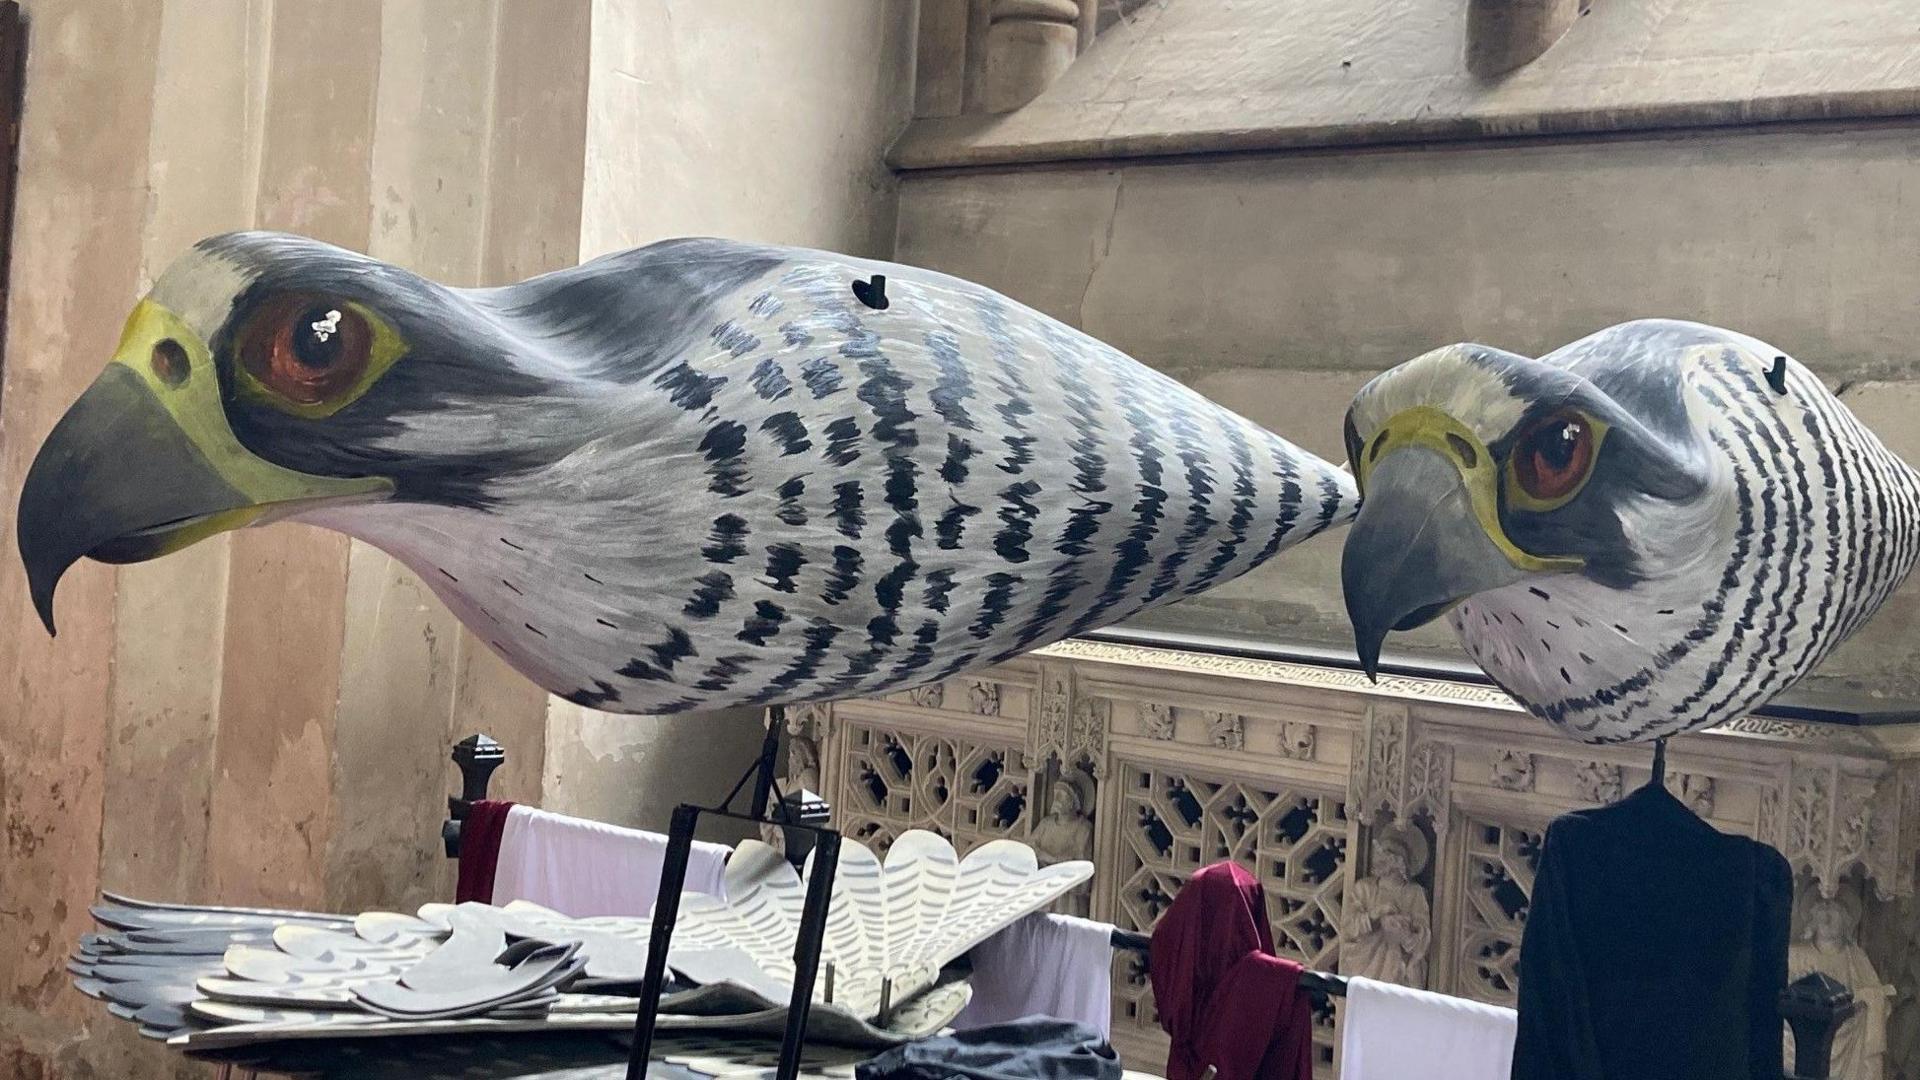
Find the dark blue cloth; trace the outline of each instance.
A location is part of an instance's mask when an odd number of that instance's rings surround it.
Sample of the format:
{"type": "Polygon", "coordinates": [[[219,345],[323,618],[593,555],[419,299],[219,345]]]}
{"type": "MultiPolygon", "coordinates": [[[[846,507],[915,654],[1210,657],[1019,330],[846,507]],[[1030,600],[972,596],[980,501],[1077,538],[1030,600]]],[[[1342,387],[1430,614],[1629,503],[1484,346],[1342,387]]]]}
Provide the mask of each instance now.
{"type": "Polygon", "coordinates": [[[1083,1024],[1035,1015],[1018,1020],[925,1039],[894,1048],[856,1067],[857,1080],[1119,1080],[1123,1072],[1114,1050],[1098,1032],[1083,1024]]]}
{"type": "Polygon", "coordinates": [[[1786,859],[1764,843],[1717,831],[1657,785],[1649,785],[1610,807],[1566,814],[1549,825],[1522,942],[1513,1080],[1778,1080],[1782,1075],[1782,1023],[1776,1003],[1786,981],[1792,878],[1786,859]]]}

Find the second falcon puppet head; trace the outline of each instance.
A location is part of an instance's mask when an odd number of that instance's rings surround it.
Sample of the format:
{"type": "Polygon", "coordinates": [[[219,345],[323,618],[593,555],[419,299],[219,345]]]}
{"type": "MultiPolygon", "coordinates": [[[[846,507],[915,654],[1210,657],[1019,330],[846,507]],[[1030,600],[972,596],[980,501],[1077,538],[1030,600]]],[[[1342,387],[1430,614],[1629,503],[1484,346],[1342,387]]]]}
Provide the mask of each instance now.
{"type": "Polygon", "coordinates": [[[1536,715],[1584,742],[1635,741],[1704,727],[1742,714],[1793,684],[1874,612],[1910,570],[1920,549],[1920,481],[1805,368],[1752,337],[1697,324],[1649,320],[1614,326],[1536,360],[1473,344],[1445,347],[1390,370],[1363,387],[1349,410],[1346,438],[1364,502],[1343,554],[1343,587],[1362,662],[1373,671],[1385,635],[1446,616],[1468,652],[1491,677],[1536,715]]]}

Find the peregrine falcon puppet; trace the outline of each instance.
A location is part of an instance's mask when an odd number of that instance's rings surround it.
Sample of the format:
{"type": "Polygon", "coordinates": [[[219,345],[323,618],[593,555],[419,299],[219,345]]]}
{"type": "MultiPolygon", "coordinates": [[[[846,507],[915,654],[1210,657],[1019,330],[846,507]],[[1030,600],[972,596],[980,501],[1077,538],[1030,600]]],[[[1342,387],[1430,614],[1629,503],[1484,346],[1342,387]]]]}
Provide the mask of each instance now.
{"type": "MultiPolygon", "coordinates": [[[[17,529],[34,601],[51,630],[55,584],[75,560],[141,561],[239,526],[294,519],[354,535],[402,559],[511,664],[550,691],[598,709],[640,713],[833,699],[927,684],[1208,588],[1357,513],[1352,477],[1076,330],[979,286],[929,271],[818,252],[699,239],[668,241],[500,289],[451,289],[378,261],[293,235],[241,233],[207,239],[173,265],[134,311],[112,363],[58,424],[35,460],[22,492],[17,529]]],[[[1446,615],[1477,662],[1532,713],[1591,743],[1647,739],[1713,724],[1762,704],[1805,674],[1890,596],[1920,553],[1920,483],[1808,371],[1755,339],[1695,324],[1649,321],[1613,327],[1537,360],[1469,344],[1441,349],[1382,374],[1358,394],[1346,421],[1351,465],[1367,498],[1346,548],[1342,582],[1363,665],[1373,672],[1386,634],[1446,615]]]]}
{"type": "Polygon", "coordinates": [[[982,287],[933,272],[819,252],[698,239],[668,241],[499,289],[451,289],[379,261],[296,236],[253,232],[209,238],[172,265],[131,315],[114,360],[54,428],[22,490],[17,531],[34,601],[51,631],[55,584],[80,557],[123,563],[154,558],[226,529],[276,520],[304,521],[362,538],[406,563],[511,664],[551,692],[605,710],[645,713],[848,697],[925,684],[1108,623],[1244,573],[1285,547],[1351,518],[1357,505],[1350,476],[1082,333],[982,287]]]}
{"type": "Polygon", "coordinates": [[[1365,502],[1343,552],[1343,586],[1361,660],[1371,671],[1389,630],[1412,628],[1445,614],[1466,650],[1491,677],[1532,712],[1568,735],[1589,742],[1634,742],[1716,724],[1759,706],[1793,684],[1874,613],[1911,570],[1920,551],[1920,479],[1802,365],[1749,336],[1691,323],[1649,320],[1614,326],[1535,360],[1475,344],[1433,351],[1376,377],[1354,398],[1345,435],[1365,502]]]}

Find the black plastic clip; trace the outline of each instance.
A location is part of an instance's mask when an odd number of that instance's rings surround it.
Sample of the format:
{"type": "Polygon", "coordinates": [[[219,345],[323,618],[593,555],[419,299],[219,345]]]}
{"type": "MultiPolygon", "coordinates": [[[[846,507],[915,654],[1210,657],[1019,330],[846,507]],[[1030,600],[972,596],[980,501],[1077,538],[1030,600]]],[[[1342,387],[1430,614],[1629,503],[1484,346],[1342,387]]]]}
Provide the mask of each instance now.
{"type": "Polygon", "coordinates": [[[852,290],[857,299],[868,308],[876,310],[886,310],[891,304],[885,292],[886,280],[885,275],[875,274],[870,281],[856,279],[852,285],[852,290]]]}
{"type": "Polygon", "coordinates": [[[1786,385],[1787,357],[1783,355],[1776,355],[1772,364],[1766,375],[1767,383],[1776,394],[1783,395],[1787,393],[1786,385]]]}

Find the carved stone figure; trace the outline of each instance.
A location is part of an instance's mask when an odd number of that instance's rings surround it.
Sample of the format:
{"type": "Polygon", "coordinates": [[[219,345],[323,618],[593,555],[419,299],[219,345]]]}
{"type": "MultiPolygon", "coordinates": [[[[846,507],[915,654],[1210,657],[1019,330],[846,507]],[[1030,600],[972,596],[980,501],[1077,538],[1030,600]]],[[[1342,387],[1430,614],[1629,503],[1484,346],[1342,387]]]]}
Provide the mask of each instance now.
{"type": "Polygon", "coordinates": [[[1712,816],[1715,803],[1715,782],[1712,776],[1700,774],[1685,774],[1682,780],[1681,801],[1698,816],[1705,818],[1712,816]]]}
{"type": "Polygon", "coordinates": [[[969,706],[972,712],[986,716],[997,716],[1000,712],[1000,688],[997,682],[975,680],[970,683],[968,692],[969,706]]]}
{"type": "MultiPolygon", "coordinates": [[[[1093,859],[1094,828],[1088,795],[1071,779],[1064,776],[1055,780],[1050,788],[1047,815],[1033,826],[1031,843],[1045,865],[1063,861],[1093,859]]],[[[1091,882],[1072,891],[1056,905],[1056,911],[1085,917],[1090,911],[1091,882]]]]}
{"type": "MultiPolygon", "coordinates": [[[[1857,939],[1861,910],[1859,897],[1848,890],[1826,898],[1810,883],[1802,889],[1794,919],[1795,939],[1789,949],[1789,981],[1816,971],[1827,975],[1847,986],[1864,1008],[1841,1024],[1833,1043],[1829,1076],[1836,1080],[1884,1080],[1889,1015],[1895,988],[1882,980],[1857,939]]],[[[1786,1060],[1793,1061],[1794,1041],[1790,1029],[1785,1036],[1786,1060]]]]}
{"type": "Polygon", "coordinates": [[[787,781],[786,787],[790,790],[801,789],[823,794],[818,747],[811,737],[791,736],[788,744],[787,781]]]}
{"type": "Polygon", "coordinates": [[[1244,748],[1244,720],[1240,714],[1221,712],[1208,712],[1209,739],[1214,746],[1232,750],[1238,750],[1244,748]]]}
{"type": "Polygon", "coordinates": [[[1353,882],[1346,895],[1343,918],[1341,972],[1416,987],[1425,987],[1432,932],[1428,898],[1424,889],[1412,879],[1424,868],[1428,850],[1424,836],[1412,828],[1381,830],[1375,834],[1371,850],[1371,875],[1353,882]]]}
{"type": "Polygon", "coordinates": [[[1280,752],[1283,756],[1297,760],[1311,760],[1315,758],[1316,728],[1313,724],[1296,721],[1288,721],[1283,724],[1281,735],[1280,752]]]}
{"type": "Polygon", "coordinates": [[[1157,703],[1139,703],[1138,710],[1142,732],[1148,738],[1165,741],[1174,739],[1175,726],[1172,708],[1168,705],[1157,703]]]}
{"type": "Polygon", "coordinates": [[[1533,789],[1535,774],[1535,759],[1532,753],[1508,750],[1498,750],[1494,755],[1491,772],[1491,781],[1494,786],[1512,791],[1529,791],[1533,789]]]}
{"type": "Polygon", "coordinates": [[[1588,761],[1579,766],[1576,772],[1576,782],[1582,797],[1588,801],[1604,805],[1618,801],[1623,796],[1623,771],[1619,765],[1593,761],[1588,761]]]}

